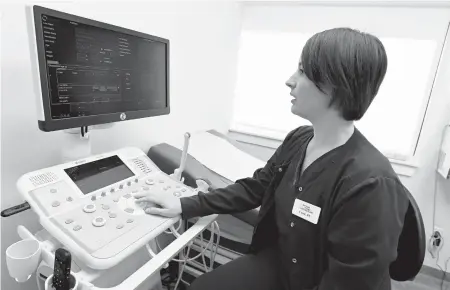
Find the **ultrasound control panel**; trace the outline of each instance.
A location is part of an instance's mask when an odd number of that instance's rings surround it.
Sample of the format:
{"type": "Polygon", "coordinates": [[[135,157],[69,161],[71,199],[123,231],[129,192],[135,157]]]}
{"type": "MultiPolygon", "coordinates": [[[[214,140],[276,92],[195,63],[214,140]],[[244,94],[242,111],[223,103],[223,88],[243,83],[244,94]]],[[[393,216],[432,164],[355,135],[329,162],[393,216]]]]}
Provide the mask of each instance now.
{"type": "Polygon", "coordinates": [[[180,197],[196,194],[195,190],[174,179],[160,170],[139,148],[125,148],[120,150],[40,170],[23,175],[19,180],[17,185],[21,193],[30,204],[33,210],[39,215],[41,223],[45,229],[67,247],[70,252],[88,266],[94,269],[107,269],[116,265],[121,261],[147,243],[176,222],[180,217],[170,219],[145,213],[146,208],[155,205],[146,203],[137,203],[133,196],[138,193],[157,192],[180,197]]]}

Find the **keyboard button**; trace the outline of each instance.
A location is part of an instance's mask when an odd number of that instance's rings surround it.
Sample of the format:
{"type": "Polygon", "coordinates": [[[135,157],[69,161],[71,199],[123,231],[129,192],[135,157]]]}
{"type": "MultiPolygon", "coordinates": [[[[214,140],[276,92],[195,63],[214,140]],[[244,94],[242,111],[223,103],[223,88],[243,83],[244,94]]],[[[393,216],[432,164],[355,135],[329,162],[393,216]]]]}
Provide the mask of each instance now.
{"type": "Polygon", "coordinates": [[[124,211],[131,214],[135,211],[134,210],[133,208],[126,208],[124,211]]]}
{"type": "Polygon", "coordinates": [[[106,219],[105,219],[102,217],[98,217],[96,218],[92,221],[92,224],[97,227],[100,227],[105,225],[106,223],[106,219]]]}
{"type": "Polygon", "coordinates": [[[96,211],[96,209],[95,205],[91,204],[87,204],[89,205],[85,205],[83,209],[83,211],[87,213],[91,213],[96,211]]]}

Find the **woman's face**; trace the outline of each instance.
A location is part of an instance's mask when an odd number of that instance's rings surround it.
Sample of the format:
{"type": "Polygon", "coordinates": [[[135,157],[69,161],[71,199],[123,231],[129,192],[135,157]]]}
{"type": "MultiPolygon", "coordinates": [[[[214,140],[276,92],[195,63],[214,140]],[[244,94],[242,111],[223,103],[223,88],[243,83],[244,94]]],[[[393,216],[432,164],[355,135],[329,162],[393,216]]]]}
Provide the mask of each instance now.
{"type": "Polygon", "coordinates": [[[287,80],[286,84],[291,90],[290,94],[293,98],[291,101],[292,105],[291,110],[292,113],[310,121],[311,121],[329,111],[330,96],[319,90],[313,82],[307,78],[303,70],[302,64],[300,62],[298,70],[287,80]]]}

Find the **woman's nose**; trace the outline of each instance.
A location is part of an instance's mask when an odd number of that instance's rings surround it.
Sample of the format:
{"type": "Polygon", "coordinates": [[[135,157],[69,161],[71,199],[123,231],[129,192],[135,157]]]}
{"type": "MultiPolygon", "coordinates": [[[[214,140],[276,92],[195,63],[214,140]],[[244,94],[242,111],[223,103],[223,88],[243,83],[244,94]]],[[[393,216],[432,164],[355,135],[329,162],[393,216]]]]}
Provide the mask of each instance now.
{"type": "Polygon", "coordinates": [[[295,80],[295,74],[292,74],[286,82],[285,84],[292,89],[295,88],[296,83],[295,80]]]}
{"type": "Polygon", "coordinates": [[[292,80],[292,78],[289,78],[286,82],[285,84],[290,88],[293,89],[295,86],[295,84],[292,80]]]}

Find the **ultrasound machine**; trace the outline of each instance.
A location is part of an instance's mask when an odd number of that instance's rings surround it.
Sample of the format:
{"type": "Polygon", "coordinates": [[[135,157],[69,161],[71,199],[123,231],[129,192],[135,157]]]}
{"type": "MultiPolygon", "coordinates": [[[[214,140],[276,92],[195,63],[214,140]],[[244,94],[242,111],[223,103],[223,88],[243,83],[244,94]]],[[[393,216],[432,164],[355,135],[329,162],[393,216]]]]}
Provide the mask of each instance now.
{"type": "Polygon", "coordinates": [[[214,238],[221,237],[215,215],[199,218],[189,227],[185,227],[180,217],[166,218],[144,213],[149,204],[137,204],[133,195],[140,192],[162,192],[179,198],[196,194],[199,190],[208,191],[208,184],[197,179],[196,186],[185,185],[182,175],[185,164],[190,136],[187,132],[184,137],[184,149],[178,167],[171,175],[163,171],[141,149],[130,147],[96,155],[91,154],[89,133],[91,128],[122,121],[170,114],[169,85],[169,40],[38,6],[28,6],[27,17],[31,57],[39,115],[38,126],[44,132],[63,130],[68,144],[62,152],[64,163],[24,174],[16,184],[24,203],[4,210],[1,216],[6,217],[31,209],[36,215],[43,229],[34,234],[21,224],[17,230],[21,240],[9,247],[5,254],[9,274],[18,282],[25,282],[36,272],[37,289],[74,290],[110,289],[115,290],[150,289],[150,279],[154,287],[161,287],[158,283],[160,270],[176,257],[181,267],[194,258],[186,258],[184,252],[203,231],[207,230],[213,235],[200,253],[208,249],[214,253],[214,238]],[[173,235],[173,241],[163,248],[157,241],[157,237],[164,233],[173,235]]]}

